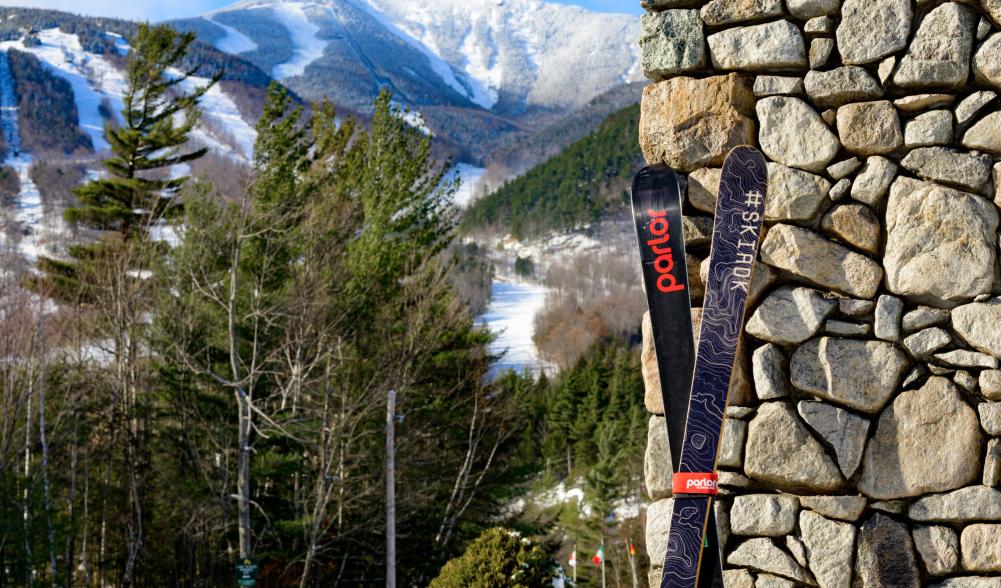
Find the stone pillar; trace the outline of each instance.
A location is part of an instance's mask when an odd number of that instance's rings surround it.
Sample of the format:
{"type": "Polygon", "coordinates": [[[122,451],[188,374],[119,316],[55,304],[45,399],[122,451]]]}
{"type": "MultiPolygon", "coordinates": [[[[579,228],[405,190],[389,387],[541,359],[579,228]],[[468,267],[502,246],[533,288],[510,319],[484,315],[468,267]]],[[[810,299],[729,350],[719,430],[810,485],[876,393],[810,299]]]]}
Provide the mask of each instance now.
{"type": "MultiPolygon", "coordinates": [[[[686,214],[699,227],[710,223],[723,158],[734,145],[754,144],[767,156],[770,183],[765,235],[726,418],[720,458],[720,520],[727,588],[756,586],[1001,588],[1001,279],[998,244],[1001,162],[1001,1],[878,0],[645,0],[641,44],[643,69],[652,82],[643,93],[639,142],[649,164],[665,163],[688,175],[686,214]]],[[[651,586],[658,586],[669,526],[671,465],[649,324],[645,317],[643,363],[650,425],[644,466],[648,493],[647,530],[651,586]]]]}

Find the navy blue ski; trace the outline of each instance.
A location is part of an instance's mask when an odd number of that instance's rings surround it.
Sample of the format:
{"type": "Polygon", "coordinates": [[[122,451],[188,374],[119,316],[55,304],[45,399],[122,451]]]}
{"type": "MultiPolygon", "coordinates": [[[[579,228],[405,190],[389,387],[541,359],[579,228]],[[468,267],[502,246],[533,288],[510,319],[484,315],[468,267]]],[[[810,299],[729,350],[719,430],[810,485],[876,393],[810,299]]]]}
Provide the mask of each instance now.
{"type": "Polygon", "coordinates": [[[708,554],[704,548],[716,491],[715,469],[737,345],[743,328],[746,302],[758,248],[767,191],[767,172],[764,158],[752,147],[737,147],[724,162],[714,224],[709,275],[680,464],[674,479],[674,502],[667,557],[665,561],[662,588],[694,588],[706,581],[701,576],[703,559],[720,558],[718,546],[708,554]]]}

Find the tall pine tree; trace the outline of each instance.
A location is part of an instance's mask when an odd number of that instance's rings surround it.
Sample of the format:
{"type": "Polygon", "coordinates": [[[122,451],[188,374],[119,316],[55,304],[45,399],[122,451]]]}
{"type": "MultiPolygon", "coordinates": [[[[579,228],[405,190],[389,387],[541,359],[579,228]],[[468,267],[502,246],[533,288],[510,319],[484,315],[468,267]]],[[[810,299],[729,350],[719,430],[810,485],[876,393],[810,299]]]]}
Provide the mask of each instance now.
{"type": "Polygon", "coordinates": [[[140,269],[148,265],[147,252],[152,230],[176,204],[175,196],[188,178],[174,174],[173,166],[190,162],[204,155],[206,148],[187,148],[188,137],[200,118],[199,100],[220,77],[221,72],[203,86],[194,85],[192,78],[199,68],[178,69],[195,38],[194,33],[180,33],[167,25],[152,26],[143,22],[132,39],[125,75],[126,85],[120,124],[108,123],[104,132],[112,153],[104,161],[106,176],[89,181],[75,190],[80,205],[67,209],[65,216],[69,222],[101,234],[95,242],[69,246],[69,259],[41,258],[38,263],[45,276],[34,279],[33,288],[59,300],[88,302],[98,297],[93,285],[100,260],[130,252],[132,269],[140,269]]]}

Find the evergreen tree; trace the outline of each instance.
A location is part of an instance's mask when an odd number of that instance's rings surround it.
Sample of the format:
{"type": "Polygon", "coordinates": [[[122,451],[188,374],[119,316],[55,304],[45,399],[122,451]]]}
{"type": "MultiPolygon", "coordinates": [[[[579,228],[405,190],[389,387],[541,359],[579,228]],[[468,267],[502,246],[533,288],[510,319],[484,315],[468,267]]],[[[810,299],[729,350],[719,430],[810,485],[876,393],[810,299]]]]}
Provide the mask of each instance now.
{"type": "Polygon", "coordinates": [[[359,237],[347,245],[347,261],[353,277],[348,285],[348,298],[360,305],[354,309],[359,319],[372,318],[367,312],[372,305],[380,305],[401,292],[401,278],[439,254],[453,240],[457,218],[452,199],[457,186],[456,180],[446,180],[449,163],[438,164],[432,156],[432,137],[423,135],[404,122],[388,91],[383,91],[376,100],[370,133],[361,136],[352,151],[355,159],[347,166],[354,172],[339,176],[341,186],[350,199],[358,203],[363,226],[359,237]]]}
{"type": "Polygon", "coordinates": [[[126,85],[120,124],[108,123],[104,131],[112,153],[104,162],[107,176],[94,179],[76,189],[79,205],[66,210],[65,217],[70,222],[102,233],[100,238],[92,243],[71,246],[68,252],[71,259],[41,258],[38,264],[46,275],[32,286],[58,299],[92,301],[98,296],[93,290],[94,273],[102,260],[129,252],[134,270],[148,266],[146,245],[150,240],[150,232],[171,209],[177,210],[176,196],[187,178],[171,174],[171,167],[193,161],[205,154],[206,148],[194,149],[185,146],[200,116],[198,101],[220,77],[221,73],[201,87],[190,82],[198,67],[178,70],[195,38],[193,33],[179,33],[167,25],[151,25],[142,23],[132,38],[125,74],[126,85]]]}

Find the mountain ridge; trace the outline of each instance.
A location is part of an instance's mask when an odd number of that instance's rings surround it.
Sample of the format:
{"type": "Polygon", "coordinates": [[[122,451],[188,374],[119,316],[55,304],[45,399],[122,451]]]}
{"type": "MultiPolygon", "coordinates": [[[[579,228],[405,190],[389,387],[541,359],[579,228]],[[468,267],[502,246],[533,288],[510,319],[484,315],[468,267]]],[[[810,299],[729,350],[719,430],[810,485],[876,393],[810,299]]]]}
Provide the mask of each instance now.
{"type": "Polygon", "coordinates": [[[372,97],[385,87],[391,89],[397,102],[422,114],[430,130],[454,146],[454,152],[463,160],[481,165],[515,136],[526,136],[581,108],[597,96],[639,79],[638,17],[591,12],[579,7],[529,0],[461,0],[460,5],[442,0],[413,0],[402,5],[384,0],[246,0],[197,17],[171,21],[178,28],[194,31],[217,48],[232,50],[310,101],[327,97],[340,107],[364,114],[370,111],[372,97]]]}

